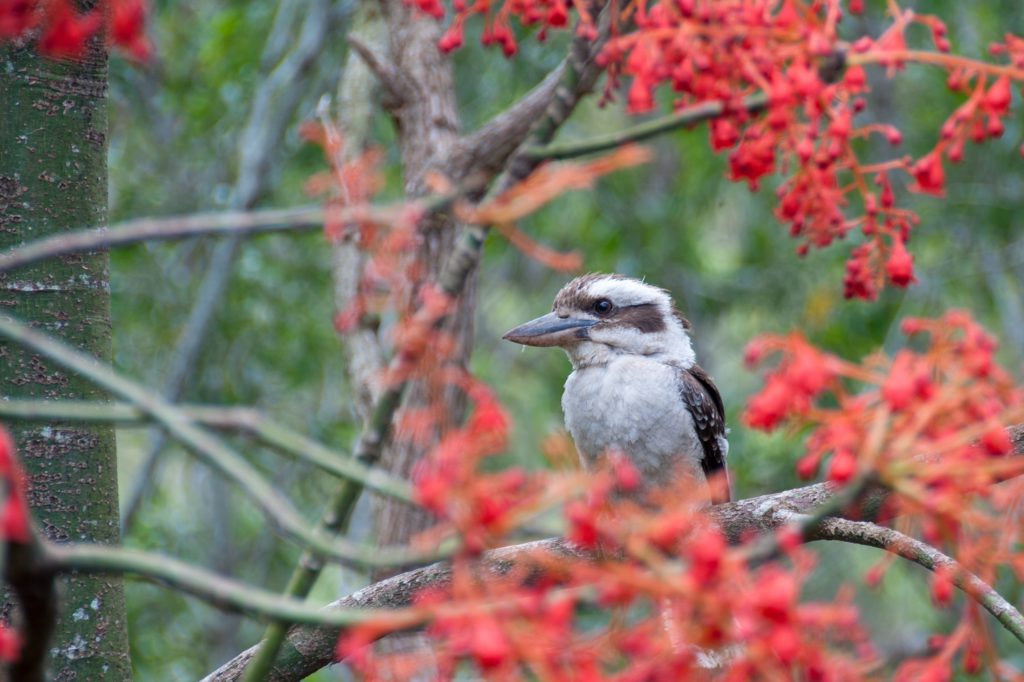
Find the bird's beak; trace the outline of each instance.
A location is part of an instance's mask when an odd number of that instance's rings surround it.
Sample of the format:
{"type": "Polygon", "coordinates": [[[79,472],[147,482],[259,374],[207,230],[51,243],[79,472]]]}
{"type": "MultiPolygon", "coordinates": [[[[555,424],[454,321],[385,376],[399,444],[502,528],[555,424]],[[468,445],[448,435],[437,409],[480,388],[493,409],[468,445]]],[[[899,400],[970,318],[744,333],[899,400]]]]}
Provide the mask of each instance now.
{"type": "Polygon", "coordinates": [[[564,346],[576,340],[586,338],[586,329],[596,324],[599,320],[575,317],[564,317],[552,312],[513,329],[505,334],[503,338],[512,342],[527,345],[540,347],[553,346],[564,346]]]}

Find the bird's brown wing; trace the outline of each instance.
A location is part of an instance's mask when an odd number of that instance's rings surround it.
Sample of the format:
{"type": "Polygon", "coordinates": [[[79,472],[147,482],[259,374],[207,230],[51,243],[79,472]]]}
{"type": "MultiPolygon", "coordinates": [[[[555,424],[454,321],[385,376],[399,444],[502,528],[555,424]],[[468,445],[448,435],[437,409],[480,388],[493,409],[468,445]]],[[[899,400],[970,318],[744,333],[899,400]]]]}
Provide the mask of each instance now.
{"type": "Polygon", "coordinates": [[[698,436],[703,447],[704,455],[701,461],[702,468],[711,486],[711,497],[713,504],[731,501],[731,489],[726,461],[727,450],[724,408],[720,395],[709,375],[696,364],[687,370],[679,370],[680,394],[690,413],[698,436]]]}

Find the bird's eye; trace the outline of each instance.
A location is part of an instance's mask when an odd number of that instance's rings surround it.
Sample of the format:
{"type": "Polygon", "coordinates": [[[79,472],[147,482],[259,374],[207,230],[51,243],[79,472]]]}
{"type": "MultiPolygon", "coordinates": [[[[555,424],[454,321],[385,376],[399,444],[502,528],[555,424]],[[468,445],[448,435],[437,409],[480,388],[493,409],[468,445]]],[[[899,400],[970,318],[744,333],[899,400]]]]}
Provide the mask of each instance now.
{"type": "Polygon", "coordinates": [[[593,306],[594,312],[600,315],[605,315],[611,312],[614,307],[610,300],[604,298],[596,300],[593,306]]]}

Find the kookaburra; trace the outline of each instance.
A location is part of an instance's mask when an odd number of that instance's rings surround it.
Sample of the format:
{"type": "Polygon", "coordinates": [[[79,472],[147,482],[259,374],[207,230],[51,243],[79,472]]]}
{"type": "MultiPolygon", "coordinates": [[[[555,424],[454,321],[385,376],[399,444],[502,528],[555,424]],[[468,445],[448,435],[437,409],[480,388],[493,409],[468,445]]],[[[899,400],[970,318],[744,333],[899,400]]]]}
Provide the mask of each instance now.
{"type": "Polygon", "coordinates": [[[567,352],[573,369],[565,384],[562,403],[566,425],[573,438],[585,468],[593,467],[606,453],[619,452],[629,457],[642,475],[646,488],[688,487],[680,493],[714,503],[729,501],[730,492],[726,461],[728,447],[721,396],[710,378],[697,364],[688,331],[691,325],[675,308],[669,292],[623,275],[589,274],[570,281],[558,292],[551,312],[509,331],[503,338],[516,343],[533,346],[559,346],[567,352]]]}

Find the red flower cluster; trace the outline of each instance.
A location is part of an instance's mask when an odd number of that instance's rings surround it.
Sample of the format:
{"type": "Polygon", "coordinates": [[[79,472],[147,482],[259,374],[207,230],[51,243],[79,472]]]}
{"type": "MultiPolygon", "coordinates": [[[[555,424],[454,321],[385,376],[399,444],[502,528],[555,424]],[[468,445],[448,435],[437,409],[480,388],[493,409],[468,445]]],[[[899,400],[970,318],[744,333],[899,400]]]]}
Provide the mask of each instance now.
{"type": "MultiPolygon", "coordinates": [[[[513,57],[518,51],[518,43],[511,22],[515,18],[524,27],[541,26],[538,40],[545,40],[547,29],[565,29],[569,22],[569,4],[564,0],[506,0],[495,11],[495,4],[489,0],[453,0],[454,19],[438,43],[440,50],[449,52],[462,46],[464,41],[464,27],[467,20],[474,15],[482,15],[486,23],[481,35],[481,43],[486,46],[499,46],[507,57],[513,57]]],[[[446,14],[441,0],[406,0],[409,4],[438,19],[446,14]]],[[[597,35],[593,21],[581,2],[573,2],[574,9],[580,10],[581,21],[578,29],[582,35],[597,35]]]]}
{"type": "Polygon", "coordinates": [[[152,51],[151,43],[145,34],[145,24],[148,11],[146,0],[105,0],[88,12],[80,13],[72,0],[0,0],[0,40],[22,40],[28,37],[38,37],[38,50],[49,57],[74,59],[83,56],[88,41],[105,27],[110,44],[120,48],[139,61],[148,59],[152,51]]]}
{"type": "MultiPolygon", "coordinates": [[[[752,2],[664,2],[636,8],[634,31],[612,40],[603,56],[614,76],[620,72],[631,77],[627,106],[635,112],[654,108],[654,90],[665,84],[677,92],[677,107],[718,100],[725,104],[725,115],[710,126],[712,148],[719,151],[729,150],[730,177],[756,188],[765,176],[780,171],[787,176],[778,190],[777,216],[789,225],[792,234],[805,240],[798,252],[829,245],[859,226],[867,240],[850,257],[844,284],[847,297],[873,299],[885,281],[903,287],[914,281],[913,262],[905,246],[916,216],[895,206],[889,173],[895,169],[910,172],[915,180],[912,190],[940,195],[946,182],[941,158],[946,142],[913,165],[907,158],[870,166],[861,164],[853,142],[872,133],[883,134],[892,145],[902,141],[899,131],[888,125],[854,126],[854,116],[864,109],[868,82],[862,64],[879,62],[890,65],[906,62],[904,32],[912,21],[930,26],[938,49],[948,49],[944,26],[934,17],[900,13],[892,26],[879,40],[861,39],[850,48],[838,35],[843,6],[840,1],[764,0],[752,2]],[[755,117],[746,112],[741,99],[758,91],[770,96],[766,115],[755,117]],[[848,215],[851,205],[864,207],[861,215],[848,215]]],[[[990,122],[1006,115],[1009,103],[1009,76],[1003,75],[972,106],[970,102],[953,118],[960,123],[948,132],[952,140],[986,112],[990,122]]],[[[1002,69],[958,59],[948,66],[962,70],[964,80],[986,81],[983,73],[1002,69]]],[[[851,12],[862,9],[859,3],[850,3],[851,12]]]]}
{"type": "Polygon", "coordinates": [[[792,334],[787,337],[762,337],[749,344],[745,353],[745,361],[749,367],[758,364],[769,352],[784,351],[784,357],[777,370],[768,375],[765,388],[751,400],[743,417],[744,423],[753,428],[772,430],[784,420],[796,414],[806,414],[812,405],[812,401],[834,382],[840,366],[835,359],[812,346],[800,334],[792,334]]]}
{"type": "Polygon", "coordinates": [[[478,472],[483,459],[505,449],[510,420],[488,387],[465,374],[457,373],[452,380],[474,402],[474,408],[465,425],[447,432],[430,452],[417,463],[413,476],[418,502],[450,525],[462,536],[464,552],[474,555],[494,545],[496,540],[515,528],[523,514],[533,510],[532,503],[538,496],[537,481],[529,479],[522,471],[514,469],[483,476],[478,472]]]}
{"type": "Polygon", "coordinates": [[[815,349],[800,335],[762,337],[748,349],[748,360],[754,365],[772,351],[783,357],[777,369],[770,373],[763,390],[751,399],[742,419],[750,426],[770,431],[785,422],[816,427],[807,440],[807,453],[798,466],[801,476],[812,477],[826,456],[832,456],[829,478],[839,483],[850,479],[857,470],[875,470],[897,490],[923,482],[946,489],[950,497],[986,492],[992,483],[1006,475],[1005,464],[997,462],[986,474],[986,462],[1013,449],[1004,427],[1022,410],[1024,395],[994,360],[996,342],[964,312],[955,311],[937,320],[907,319],[902,327],[907,334],[931,336],[927,351],[900,350],[891,361],[876,356],[861,365],[853,365],[815,349]],[[979,460],[971,477],[951,474],[955,463],[979,460]],[[872,388],[853,394],[840,378],[865,384],[872,388]],[[977,434],[976,446],[964,434],[977,434]],[[941,461],[920,457],[942,454],[941,461]],[[834,406],[821,405],[828,399],[834,406]]]}
{"type": "Polygon", "coordinates": [[[789,567],[774,564],[754,569],[747,564],[745,547],[730,547],[722,533],[708,523],[699,510],[678,505],[678,490],[646,507],[625,496],[609,494],[632,484],[629,469],[611,466],[586,480],[589,499],[596,489],[603,505],[589,507],[589,517],[599,540],[596,560],[568,561],[556,552],[520,553],[513,564],[494,570],[480,568],[464,553],[454,560],[450,584],[421,592],[412,611],[429,620],[427,631],[434,641],[426,653],[389,655],[377,653],[366,645],[389,628],[402,627],[402,613],[354,629],[340,642],[338,653],[370,678],[402,677],[431,665],[440,679],[452,679],[473,669],[484,679],[670,680],[697,681],[713,676],[728,680],[791,679],[860,680],[875,658],[853,608],[843,598],[832,604],[802,602],[799,592],[814,562],[798,548],[788,548],[789,567]]]}
{"type": "MultiPolygon", "coordinates": [[[[770,376],[764,390],[751,400],[744,418],[750,425],[769,430],[784,422],[798,428],[810,427],[805,454],[796,467],[801,476],[809,478],[821,469],[823,460],[830,458],[826,476],[840,485],[869,472],[891,489],[885,515],[897,517],[907,530],[917,529],[925,541],[954,555],[961,564],[991,583],[1000,567],[1012,566],[1019,578],[1024,576],[1024,562],[1014,556],[1024,537],[1018,522],[1006,516],[1024,494],[1024,458],[1010,456],[1015,447],[1005,427],[1024,420],[1024,392],[1014,386],[1012,378],[995,363],[996,342],[965,312],[954,311],[936,320],[907,319],[902,331],[921,338],[920,350],[902,349],[891,359],[875,354],[858,366],[821,353],[811,357],[806,341],[799,336],[762,338],[754,345],[751,358],[760,361],[768,351],[780,353],[783,362],[770,376]],[[810,400],[788,402],[783,394],[800,395],[801,373],[794,373],[800,358],[814,357],[832,376],[825,390],[810,400]]],[[[992,647],[976,608],[966,608],[957,630],[930,655],[902,665],[895,679],[950,679],[954,656],[960,655],[965,670],[977,670],[979,651],[992,647]]],[[[952,570],[940,569],[932,581],[933,601],[940,606],[951,605],[954,593],[952,570]]],[[[877,584],[883,574],[882,566],[865,576],[869,584],[877,584]]]]}
{"type": "MultiPolygon", "coordinates": [[[[865,10],[862,0],[659,0],[613,4],[612,36],[600,58],[610,72],[606,94],[612,96],[621,75],[630,78],[626,104],[633,113],[654,109],[656,90],[667,86],[675,92],[677,108],[709,102],[724,103],[724,115],[710,125],[711,146],[717,151],[729,151],[729,177],[756,189],[767,175],[783,173],[776,214],[802,242],[797,252],[827,246],[858,228],[866,240],[851,253],[844,281],[845,296],[872,300],[887,283],[904,288],[914,281],[913,259],[905,246],[918,216],[895,205],[891,174],[907,174],[911,191],[942,196],[946,188],[945,161],[960,161],[965,141],[1001,136],[1012,99],[1012,83],[1024,81],[1024,40],[1010,35],[991,48],[994,55],[1004,55],[1011,64],[1004,66],[950,55],[946,27],[938,18],[905,10],[890,1],[891,25],[876,39],[842,40],[839,29],[845,8],[855,14],[865,10]],[[880,122],[858,127],[854,118],[867,107],[868,78],[863,66],[878,64],[893,72],[912,62],[931,64],[949,71],[949,88],[967,94],[967,100],[947,119],[936,147],[915,160],[908,156],[870,165],[861,162],[855,142],[877,133],[896,146],[902,141],[901,131],[880,122]],[[914,24],[928,28],[934,50],[908,50],[906,32],[914,24]],[[761,92],[769,97],[766,114],[754,116],[746,110],[743,99],[761,92]]],[[[476,13],[488,17],[482,42],[499,44],[510,57],[518,48],[510,20],[517,16],[522,24],[562,29],[569,21],[563,0],[507,0],[496,7],[490,0],[454,0],[455,18],[439,43],[446,52],[462,45],[465,19],[476,13]]],[[[581,33],[594,33],[595,25],[584,3],[575,2],[581,33]]],[[[408,0],[438,19],[446,12],[440,0],[408,0]]]]}

